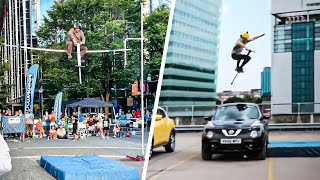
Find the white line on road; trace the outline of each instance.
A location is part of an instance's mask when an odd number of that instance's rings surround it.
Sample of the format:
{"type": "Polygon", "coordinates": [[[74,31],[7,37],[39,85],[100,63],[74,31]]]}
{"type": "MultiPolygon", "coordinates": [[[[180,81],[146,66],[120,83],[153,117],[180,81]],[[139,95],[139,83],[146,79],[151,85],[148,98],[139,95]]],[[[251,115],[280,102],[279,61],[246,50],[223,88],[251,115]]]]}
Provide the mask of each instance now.
{"type": "Polygon", "coordinates": [[[142,148],[128,147],[101,147],[95,146],[97,147],[84,146],[81,146],[77,147],[30,147],[14,148],[10,148],[10,150],[16,150],[21,149],[25,150],[30,149],[28,150],[39,149],[124,149],[135,150],[139,150],[142,148]]]}
{"type": "MultiPolygon", "coordinates": [[[[41,156],[18,156],[16,157],[12,157],[12,159],[40,159],[41,156]]],[[[97,156],[108,158],[126,158],[126,156],[122,156],[108,155],[99,155],[97,156]]],[[[76,155],[42,155],[45,156],[78,156],[76,155]]]]}

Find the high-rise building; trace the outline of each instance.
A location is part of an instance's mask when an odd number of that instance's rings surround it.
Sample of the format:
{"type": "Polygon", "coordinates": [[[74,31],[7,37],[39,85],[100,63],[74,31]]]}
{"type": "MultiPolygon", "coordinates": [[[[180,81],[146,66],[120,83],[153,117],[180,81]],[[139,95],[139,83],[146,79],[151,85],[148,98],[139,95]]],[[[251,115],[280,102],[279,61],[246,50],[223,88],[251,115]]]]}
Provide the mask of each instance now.
{"type": "Polygon", "coordinates": [[[271,90],[271,80],[270,82],[271,78],[270,76],[271,74],[271,67],[264,67],[262,72],[261,73],[261,96],[265,95],[270,94],[271,90]]]}
{"type": "Polygon", "coordinates": [[[273,114],[304,112],[320,112],[320,105],[315,103],[320,103],[320,70],[319,72],[320,64],[320,0],[290,0],[290,2],[286,0],[272,0],[272,10],[271,12],[273,16],[272,26],[273,30],[273,47],[272,58],[271,81],[271,100],[272,104],[277,104],[272,107],[273,114]],[[298,103],[302,103],[299,107],[298,103]]]}
{"type": "Polygon", "coordinates": [[[221,13],[221,0],[212,1],[210,0],[192,1],[186,0],[176,0],[170,37],[162,85],[159,104],[162,106],[183,106],[194,105],[211,106],[215,105],[216,91],[217,64],[218,60],[219,44],[220,19],[221,13]]]}

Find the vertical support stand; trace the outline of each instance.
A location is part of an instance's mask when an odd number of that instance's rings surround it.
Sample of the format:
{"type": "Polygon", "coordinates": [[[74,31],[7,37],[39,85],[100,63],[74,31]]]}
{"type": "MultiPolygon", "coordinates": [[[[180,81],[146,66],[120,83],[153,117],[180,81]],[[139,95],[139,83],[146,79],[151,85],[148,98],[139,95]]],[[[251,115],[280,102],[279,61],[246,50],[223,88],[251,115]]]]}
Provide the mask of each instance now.
{"type": "Polygon", "coordinates": [[[298,116],[297,123],[301,123],[300,110],[300,103],[298,103],[298,116]]]}
{"type": "Polygon", "coordinates": [[[144,124],[144,70],[143,72],[144,66],[143,48],[143,41],[144,37],[143,32],[143,2],[141,2],[141,81],[140,85],[142,82],[141,95],[141,110],[142,128],[142,156],[144,156],[144,124]]]}
{"type": "Polygon", "coordinates": [[[80,49],[80,45],[81,44],[77,43],[77,59],[78,65],[77,65],[79,69],[79,83],[82,84],[81,73],[81,60],[80,49]]]}
{"type": "Polygon", "coordinates": [[[126,42],[126,38],[124,41],[124,50],[125,48],[124,55],[124,67],[128,66],[127,65],[127,50],[126,52],[127,47],[126,42]]]}
{"type": "Polygon", "coordinates": [[[195,124],[194,121],[194,106],[191,106],[192,111],[191,124],[195,124]]]}

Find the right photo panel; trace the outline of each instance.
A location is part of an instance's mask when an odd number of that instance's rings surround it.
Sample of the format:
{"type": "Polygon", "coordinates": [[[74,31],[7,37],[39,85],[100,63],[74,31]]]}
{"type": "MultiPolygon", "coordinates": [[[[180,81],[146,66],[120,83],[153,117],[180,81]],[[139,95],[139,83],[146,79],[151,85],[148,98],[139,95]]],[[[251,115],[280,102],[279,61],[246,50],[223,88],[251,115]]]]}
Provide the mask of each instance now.
{"type": "Polygon", "coordinates": [[[156,180],[181,179],[186,180],[215,178],[226,180],[242,179],[251,180],[298,180],[305,179],[320,180],[320,174],[315,167],[320,167],[320,71],[320,0],[244,0],[240,1],[230,0],[175,0],[168,27],[168,31],[160,73],[155,111],[152,122],[154,127],[149,136],[150,155],[147,165],[147,180],[156,180]]]}

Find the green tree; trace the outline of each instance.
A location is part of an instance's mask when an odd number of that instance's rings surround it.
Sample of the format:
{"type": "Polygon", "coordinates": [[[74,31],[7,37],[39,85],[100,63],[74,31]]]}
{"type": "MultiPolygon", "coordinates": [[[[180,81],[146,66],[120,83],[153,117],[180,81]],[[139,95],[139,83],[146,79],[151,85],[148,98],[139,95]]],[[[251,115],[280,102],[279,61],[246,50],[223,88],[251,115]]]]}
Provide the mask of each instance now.
{"type": "Polygon", "coordinates": [[[162,4],[164,5],[158,7],[148,18],[147,17],[145,23],[146,31],[145,29],[147,39],[146,44],[147,49],[149,53],[149,59],[145,73],[146,77],[149,74],[153,76],[158,75],[160,69],[164,47],[167,29],[167,26],[169,18],[170,11],[169,7],[165,4],[162,4]]]}
{"type": "Polygon", "coordinates": [[[243,98],[234,96],[229,98],[225,101],[225,103],[229,103],[242,102],[256,103],[260,103],[262,102],[262,98],[258,97],[255,97],[251,95],[247,95],[246,93],[243,98]]]}
{"type": "MultiPolygon", "coordinates": [[[[6,75],[7,73],[10,69],[9,64],[4,61],[6,59],[2,59],[1,57],[0,62],[0,109],[2,109],[6,108],[6,101],[10,96],[10,88],[13,86],[9,84],[8,84],[6,80],[6,75]]],[[[2,44],[4,41],[3,37],[0,37],[0,43],[2,44]]],[[[6,58],[5,56],[4,58],[6,58]]]]}
{"type": "MultiPolygon", "coordinates": [[[[48,18],[44,18],[44,23],[37,33],[41,45],[47,48],[61,49],[65,49],[66,32],[72,27],[76,19],[81,23],[86,37],[86,45],[89,50],[104,49],[118,49],[123,47],[122,41],[126,30],[126,16],[131,21],[132,18],[139,17],[139,13],[140,7],[139,3],[133,0],[84,0],[72,1],[57,1],[48,13],[48,18]]],[[[53,56],[52,53],[47,53],[33,52],[38,53],[39,57],[36,63],[39,63],[43,71],[44,89],[51,90],[46,92],[48,96],[54,96],[57,92],[63,90],[65,98],[74,98],[85,97],[88,95],[100,94],[105,101],[109,101],[110,89],[114,80],[112,73],[112,64],[114,59],[114,55],[110,53],[94,54],[87,54],[84,58],[86,61],[86,67],[82,69],[83,84],[79,85],[78,74],[78,69],[75,67],[76,61],[68,61],[65,53],[58,53],[53,56]]]]}
{"type": "Polygon", "coordinates": [[[6,78],[6,72],[10,70],[8,63],[0,63],[0,109],[2,109],[6,108],[6,100],[10,95],[10,91],[11,85],[9,85],[6,81],[5,76],[6,78]]]}
{"type": "MultiPolygon", "coordinates": [[[[82,25],[82,30],[85,34],[86,38],[86,45],[89,50],[106,49],[123,49],[123,41],[125,37],[140,37],[140,2],[135,0],[79,0],[75,1],[67,0],[56,1],[54,5],[48,13],[48,18],[44,18],[44,23],[37,32],[41,46],[46,48],[59,49],[65,49],[66,37],[66,33],[77,19],[82,25]]],[[[135,80],[140,78],[140,42],[129,41],[128,48],[133,49],[128,52],[128,65],[124,69],[123,62],[119,64],[124,57],[124,52],[111,53],[87,54],[84,56],[85,66],[82,70],[82,84],[79,84],[78,75],[78,68],[74,66],[77,64],[75,53],[72,61],[68,60],[66,53],[58,53],[54,54],[50,52],[32,52],[40,57],[34,62],[39,64],[43,74],[43,87],[45,91],[44,95],[53,99],[58,91],[64,92],[64,99],[75,98],[80,98],[90,96],[99,96],[105,101],[110,101],[111,87],[125,88],[135,80]]],[[[152,14],[145,19],[145,48],[147,51],[145,55],[145,76],[159,73],[160,66],[169,14],[169,8],[165,6],[161,6],[152,14]]]]}

